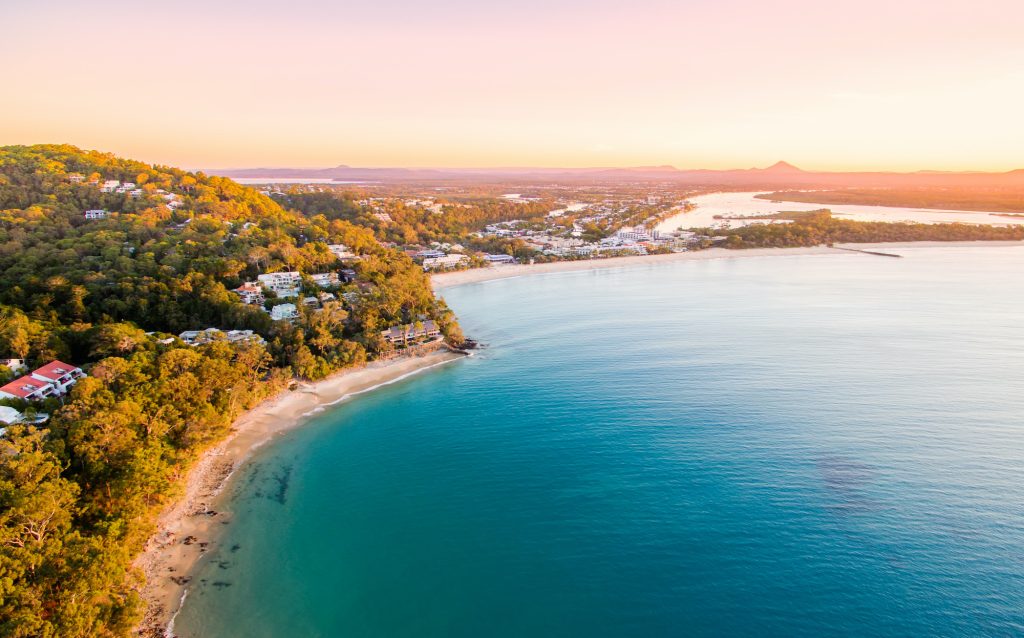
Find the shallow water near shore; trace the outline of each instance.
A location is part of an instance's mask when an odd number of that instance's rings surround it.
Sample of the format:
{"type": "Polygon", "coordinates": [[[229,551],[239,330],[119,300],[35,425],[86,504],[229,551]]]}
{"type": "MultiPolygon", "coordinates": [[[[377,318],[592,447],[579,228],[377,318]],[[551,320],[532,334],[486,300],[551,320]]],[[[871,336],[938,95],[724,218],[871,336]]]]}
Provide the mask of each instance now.
{"type": "Polygon", "coordinates": [[[903,260],[852,254],[697,261],[499,280],[443,290],[467,332],[490,346],[478,354],[337,406],[267,447],[237,473],[226,506],[233,514],[222,541],[198,572],[174,630],[183,637],[711,636],[734,635],[799,636],[1020,635],[1024,625],[1024,248],[901,249],[903,260]]]}

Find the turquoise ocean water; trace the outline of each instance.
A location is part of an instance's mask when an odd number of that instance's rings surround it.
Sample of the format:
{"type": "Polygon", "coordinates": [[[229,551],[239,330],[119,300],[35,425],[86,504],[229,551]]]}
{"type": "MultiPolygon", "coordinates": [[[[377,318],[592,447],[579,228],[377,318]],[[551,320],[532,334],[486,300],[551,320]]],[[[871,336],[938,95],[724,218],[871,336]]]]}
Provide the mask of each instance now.
{"type": "Polygon", "coordinates": [[[443,292],[469,334],[490,345],[478,355],[417,376],[340,406],[281,438],[241,471],[232,487],[225,541],[199,572],[175,628],[182,637],[446,637],[807,636],[1024,636],[1024,248],[903,249],[903,260],[858,255],[746,258],[538,276],[463,286],[443,292]]]}

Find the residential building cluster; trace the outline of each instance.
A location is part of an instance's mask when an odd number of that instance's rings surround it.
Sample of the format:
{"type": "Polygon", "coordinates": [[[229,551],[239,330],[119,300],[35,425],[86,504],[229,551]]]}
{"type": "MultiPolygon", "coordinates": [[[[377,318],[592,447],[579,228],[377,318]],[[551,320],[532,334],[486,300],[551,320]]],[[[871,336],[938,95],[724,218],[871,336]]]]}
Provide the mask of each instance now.
{"type": "Polygon", "coordinates": [[[55,360],[39,368],[0,387],[0,398],[22,399],[31,401],[44,399],[50,397],[57,397],[65,395],[78,380],[86,376],[81,368],[55,360]]]}

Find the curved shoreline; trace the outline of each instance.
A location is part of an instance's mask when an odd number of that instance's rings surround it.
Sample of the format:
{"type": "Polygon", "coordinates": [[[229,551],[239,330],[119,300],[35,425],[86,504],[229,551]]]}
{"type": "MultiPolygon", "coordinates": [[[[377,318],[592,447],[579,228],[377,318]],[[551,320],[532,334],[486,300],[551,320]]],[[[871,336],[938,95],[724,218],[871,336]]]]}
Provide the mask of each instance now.
{"type": "MultiPolygon", "coordinates": [[[[850,254],[845,251],[825,246],[809,247],[732,249],[714,248],[678,253],[550,262],[530,265],[524,264],[497,266],[435,274],[431,276],[431,285],[435,291],[456,286],[521,276],[538,274],[595,270],[640,265],[650,265],[674,262],[759,257],[772,257],[850,254]]],[[[978,247],[1024,247],[1024,241],[960,241],[942,242],[928,241],[854,244],[847,243],[835,245],[865,250],[880,249],[978,247]]]]}
{"type": "Polygon", "coordinates": [[[132,565],[146,577],[140,592],[146,607],[145,617],[135,631],[140,637],[173,636],[173,620],[186,598],[190,579],[201,559],[216,543],[222,526],[230,523],[230,514],[216,511],[213,506],[217,504],[234,474],[261,447],[283,433],[295,428],[326,409],[354,397],[400,381],[423,371],[463,358],[463,354],[443,350],[420,356],[403,357],[384,362],[375,362],[361,368],[342,371],[316,383],[300,385],[298,389],[282,392],[243,414],[236,420],[228,437],[202,454],[185,478],[183,495],[167,506],[156,519],[156,530],[132,565]]]}

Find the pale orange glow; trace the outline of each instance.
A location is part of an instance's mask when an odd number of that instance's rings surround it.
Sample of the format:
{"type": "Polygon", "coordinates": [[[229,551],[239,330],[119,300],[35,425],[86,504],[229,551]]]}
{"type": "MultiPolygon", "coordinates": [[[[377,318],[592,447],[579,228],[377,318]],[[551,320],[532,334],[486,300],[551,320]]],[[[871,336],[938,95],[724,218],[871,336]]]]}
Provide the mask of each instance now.
{"type": "Polygon", "coordinates": [[[190,167],[329,166],[341,163],[362,166],[608,166],[670,164],[683,168],[765,166],[781,158],[807,169],[1002,170],[1024,167],[1024,5],[1017,1],[869,0],[853,2],[722,0],[618,3],[565,0],[490,3],[453,0],[430,6],[390,0],[375,8],[300,0],[285,4],[238,4],[186,2],[154,8],[134,2],[42,3],[0,8],[4,31],[0,53],[7,62],[0,105],[0,144],[66,142],[157,162],[190,167]]]}

